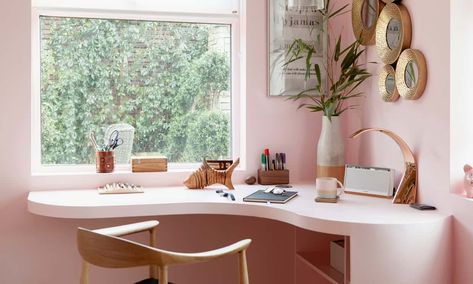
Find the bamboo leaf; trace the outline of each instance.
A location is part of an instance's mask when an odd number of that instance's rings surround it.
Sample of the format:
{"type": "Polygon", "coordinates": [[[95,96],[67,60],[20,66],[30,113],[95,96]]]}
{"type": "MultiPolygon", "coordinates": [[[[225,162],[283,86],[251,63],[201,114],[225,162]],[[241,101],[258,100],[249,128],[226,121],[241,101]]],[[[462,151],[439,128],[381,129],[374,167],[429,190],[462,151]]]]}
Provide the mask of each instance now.
{"type": "Polygon", "coordinates": [[[335,62],[338,62],[340,54],[341,37],[341,34],[338,39],[336,44],[334,58],[335,62]]]}
{"type": "Polygon", "coordinates": [[[306,82],[310,77],[310,73],[312,62],[312,57],[313,51],[311,48],[308,53],[306,57],[306,63],[305,78],[306,82]]]}
{"type": "Polygon", "coordinates": [[[317,85],[316,87],[319,93],[321,92],[321,72],[319,64],[315,64],[314,67],[315,72],[317,80],[317,85]]]}
{"type": "Polygon", "coordinates": [[[347,4],[343,6],[334,12],[330,14],[329,13],[328,19],[332,18],[332,17],[336,16],[340,13],[345,12],[344,10],[350,5],[348,4],[347,4]]]}
{"type": "MultiPolygon", "coordinates": [[[[363,97],[365,93],[355,91],[364,81],[371,76],[370,72],[363,66],[367,63],[359,64],[358,61],[365,52],[358,41],[354,41],[350,44],[346,46],[342,46],[342,42],[341,35],[339,35],[326,66],[324,65],[325,70],[323,70],[319,63],[314,62],[313,58],[315,53],[319,52],[313,45],[300,39],[295,40],[290,47],[289,58],[288,63],[298,60],[305,60],[305,79],[308,80],[314,73],[317,81],[315,88],[306,89],[294,96],[291,96],[290,100],[307,100],[299,105],[299,108],[305,108],[312,112],[316,112],[320,111],[331,120],[332,116],[341,114],[347,110],[355,107],[354,105],[344,106],[345,102],[358,97],[363,97]],[[328,90],[323,94],[322,75],[323,71],[327,72],[327,79],[330,85],[327,86],[328,90]],[[320,95],[315,97],[311,94],[316,90],[320,95]]],[[[332,9],[328,0],[326,2],[326,9],[320,12],[323,17],[322,24],[327,24],[328,19],[349,12],[348,4],[336,9],[332,9]]],[[[320,40],[320,34],[316,34],[315,41],[320,40]]]]}

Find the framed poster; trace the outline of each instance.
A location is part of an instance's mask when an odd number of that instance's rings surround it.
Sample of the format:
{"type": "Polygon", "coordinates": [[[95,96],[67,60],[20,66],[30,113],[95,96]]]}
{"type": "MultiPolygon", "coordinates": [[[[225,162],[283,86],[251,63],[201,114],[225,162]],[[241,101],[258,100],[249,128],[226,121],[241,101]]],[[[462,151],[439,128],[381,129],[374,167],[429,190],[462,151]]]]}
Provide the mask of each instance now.
{"type": "MultiPolygon", "coordinates": [[[[327,40],[326,25],[320,12],[316,6],[310,6],[288,7],[288,0],[268,0],[269,4],[268,20],[269,34],[268,43],[269,41],[269,56],[268,60],[269,64],[268,72],[269,92],[269,96],[287,96],[296,95],[303,91],[311,88],[315,88],[317,81],[314,70],[311,71],[310,77],[307,81],[305,77],[306,71],[306,66],[305,53],[302,58],[287,65],[284,64],[291,58],[287,52],[294,40],[300,39],[314,47],[317,51],[312,57],[312,62],[320,64],[322,90],[324,90],[326,85],[327,40]]],[[[313,95],[318,94],[314,91],[307,93],[313,95]]]]}

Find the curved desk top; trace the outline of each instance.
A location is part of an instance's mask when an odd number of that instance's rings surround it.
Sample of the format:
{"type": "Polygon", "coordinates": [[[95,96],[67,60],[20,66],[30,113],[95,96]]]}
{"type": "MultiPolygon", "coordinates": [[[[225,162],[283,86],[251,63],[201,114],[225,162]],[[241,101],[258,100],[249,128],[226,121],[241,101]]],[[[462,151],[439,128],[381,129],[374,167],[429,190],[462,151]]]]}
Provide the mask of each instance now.
{"type": "Polygon", "coordinates": [[[236,202],[215,193],[215,188],[203,190],[190,190],[180,187],[144,188],[145,193],[125,194],[115,194],[101,195],[95,190],[40,191],[30,192],[28,196],[28,209],[31,213],[49,217],[87,219],[146,216],[194,214],[209,214],[232,215],[259,217],[285,222],[309,230],[336,234],[349,235],[354,225],[412,225],[432,223],[440,223],[446,220],[449,216],[436,211],[418,211],[406,205],[391,204],[391,200],[348,194],[342,195],[339,203],[314,203],[315,193],[315,187],[310,185],[298,185],[293,188],[299,192],[298,196],[285,204],[275,204],[243,202],[243,198],[257,190],[266,188],[266,186],[256,186],[238,185],[235,190],[231,192],[236,196],[236,202]]]}

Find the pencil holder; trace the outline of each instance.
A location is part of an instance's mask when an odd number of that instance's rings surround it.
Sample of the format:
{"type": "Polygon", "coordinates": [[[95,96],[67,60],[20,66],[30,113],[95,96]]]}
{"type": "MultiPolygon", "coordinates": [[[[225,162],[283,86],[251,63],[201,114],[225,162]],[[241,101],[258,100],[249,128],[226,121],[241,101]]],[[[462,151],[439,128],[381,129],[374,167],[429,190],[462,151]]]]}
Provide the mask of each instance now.
{"type": "Polygon", "coordinates": [[[112,151],[97,151],[96,154],[96,172],[99,173],[109,173],[114,171],[114,152],[112,151]]]}
{"type": "Polygon", "coordinates": [[[262,185],[269,185],[284,184],[288,184],[289,182],[289,170],[282,170],[264,171],[260,169],[258,171],[258,183],[262,185]]]}

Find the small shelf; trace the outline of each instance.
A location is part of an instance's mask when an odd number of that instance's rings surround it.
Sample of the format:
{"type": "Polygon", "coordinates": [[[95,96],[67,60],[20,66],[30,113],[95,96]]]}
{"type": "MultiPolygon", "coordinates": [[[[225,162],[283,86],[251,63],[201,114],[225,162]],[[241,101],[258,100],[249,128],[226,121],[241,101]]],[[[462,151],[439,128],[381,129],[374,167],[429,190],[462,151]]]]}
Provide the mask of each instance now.
{"type": "Polygon", "coordinates": [[[344,284],[344,274],[338,271],[330,266],[330,255],[329,251],[322,251],[320,252],[297,252],[296,256],[305,263],[312,269],[322,276],[330,282],[334,284],[344,284]]]}

